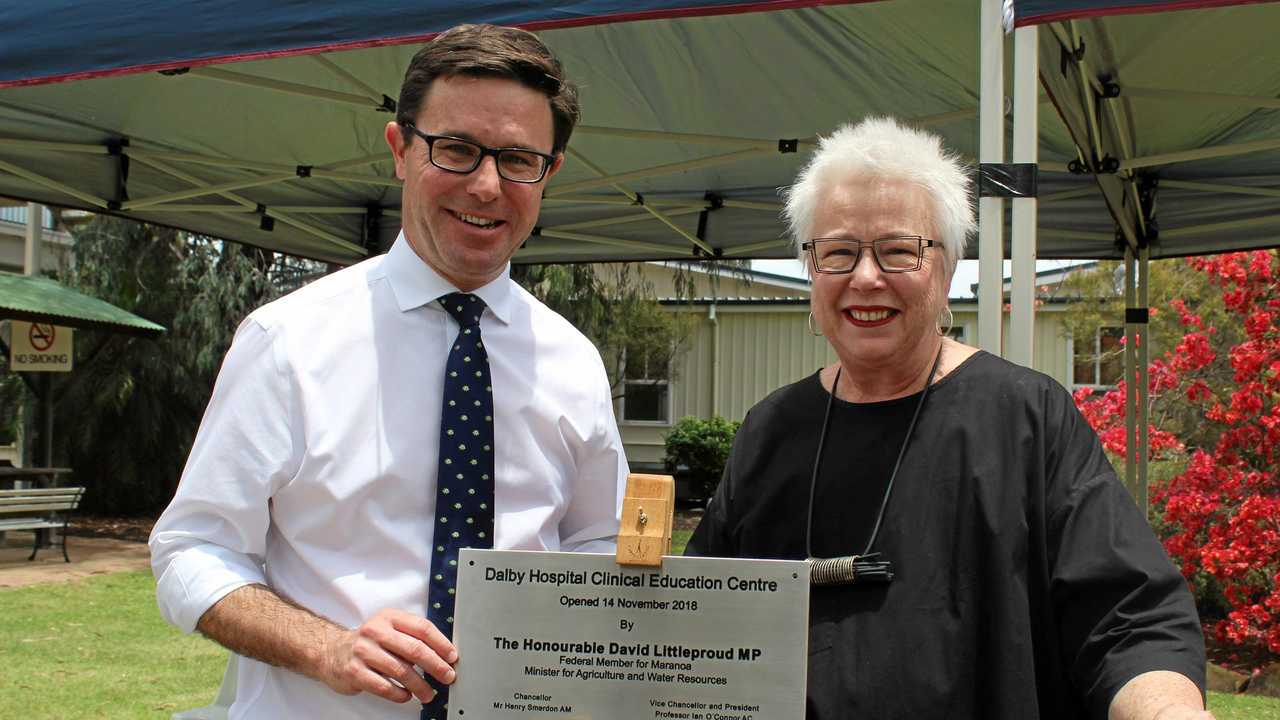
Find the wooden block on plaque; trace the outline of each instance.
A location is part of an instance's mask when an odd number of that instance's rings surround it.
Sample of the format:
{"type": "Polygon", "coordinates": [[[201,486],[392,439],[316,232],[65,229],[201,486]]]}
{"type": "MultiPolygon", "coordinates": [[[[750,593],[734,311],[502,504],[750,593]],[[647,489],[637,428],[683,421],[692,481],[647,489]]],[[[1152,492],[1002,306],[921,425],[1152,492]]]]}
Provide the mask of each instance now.
{"type": "Polygon", "coordinates": [[[622,565],[660,567],[662,556],[670,553],[674,511],[674,480],[672,476],[639,474],[629,474],[623,503],[621,524],[617,540],[616,561],[622,565]]]}

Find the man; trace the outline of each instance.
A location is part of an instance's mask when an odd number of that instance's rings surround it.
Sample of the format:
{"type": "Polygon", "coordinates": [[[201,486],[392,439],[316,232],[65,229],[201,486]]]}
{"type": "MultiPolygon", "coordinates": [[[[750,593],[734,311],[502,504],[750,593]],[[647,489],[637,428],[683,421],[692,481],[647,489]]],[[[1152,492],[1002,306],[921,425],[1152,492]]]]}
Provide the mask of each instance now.
{"type": "Polygon", "coordinates": [[[546,47],[527,31],[487,26],[460,26],[441,35],[415,56],[404,78],[396,119],[384,131],[403,187],[401,235],[387,254],[333,274],[252,313],[238,329],[175,497],[150,539],[159,603],[165,618],[185,631],[197,630],[251,660],[241,663],[232,717],[410,718],[418,716],[442,719],[458,656],[450,641],[457,551],[463,546],[611,552],[627,470],[603,364],[589,340],[509,280],[507,263],[534,226],[546,181],[559,170],[578,111],[575,91],[546,47]]]}

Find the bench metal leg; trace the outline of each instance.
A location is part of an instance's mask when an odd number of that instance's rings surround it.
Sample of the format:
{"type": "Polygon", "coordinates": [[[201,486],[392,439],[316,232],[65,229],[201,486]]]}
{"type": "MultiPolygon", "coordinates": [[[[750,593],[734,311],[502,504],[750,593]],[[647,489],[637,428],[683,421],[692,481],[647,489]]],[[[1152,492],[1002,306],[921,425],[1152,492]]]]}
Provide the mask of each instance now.
{"type": "Polygon", "coordinates": [[[41,538],[38,532],[35,535],[35,539],[33,542],[33,550],[31,554],[28,558],[29,562],[34,560],[40,546],[40,542],[41,538]]]}
{"type": "Polygon", "coordinates": [[[69,557],[67,551],[67,542],[68,536],[64,527],[62,535],[61,542],[64,559],[66,563],[70,563],[69,557]]]}

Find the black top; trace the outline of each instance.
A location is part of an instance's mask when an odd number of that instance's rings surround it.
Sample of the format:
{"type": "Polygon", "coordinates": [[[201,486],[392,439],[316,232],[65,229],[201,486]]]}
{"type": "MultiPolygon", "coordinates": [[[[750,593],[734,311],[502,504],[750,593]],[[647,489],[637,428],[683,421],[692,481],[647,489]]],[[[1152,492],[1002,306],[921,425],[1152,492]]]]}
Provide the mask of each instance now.
{"type": "MultiPolygon", "coordinates": [[[[811,588],[807,718],[823,720],[850,718],[1105,718],[1110,700],[1129,679],[1147,670],[1176,670],[1204,687],[1204,639],[1191,595],[1103,454],[1100,444],[1063,387],[1048,377],[980,351],[931,388],[903,462],[874,549],[893,563],[894,580],[888,584],[811,588]]],[[[811,472],[828,395],[816,374],[772,393],[747,413],[715,497],[685,552],[695,555],[803,559],[811,472]]],[[[814,504],[812,549],[818,558],[862,553],[918,395],[877,403],[834,403],[814,504]]]]}

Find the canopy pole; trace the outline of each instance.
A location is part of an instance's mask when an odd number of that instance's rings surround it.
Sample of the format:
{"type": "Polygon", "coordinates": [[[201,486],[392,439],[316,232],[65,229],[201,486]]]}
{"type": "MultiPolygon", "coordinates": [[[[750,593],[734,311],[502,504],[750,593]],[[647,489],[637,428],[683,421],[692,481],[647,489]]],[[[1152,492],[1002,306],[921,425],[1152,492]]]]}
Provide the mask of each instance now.
{"type": "Polygon", "coordinates": [[[350,93],[344,93],[306,85],[245,74],[212,67],[195,67],[188,70],[188,75],[230,83],[290,94],[303,97],[347,104],[374,110],[385,110],[383,97],[376,96],[367,97],[350,93]]]}
{"type": "MultiPolygon", "coordinates": [[[[579,204],[616,205],[632,207],[638,206],[638,201],[633,198],[609,196],[577,195],[567,195],[549,196],[543,198],[543,204],[579,204]]],[[[644,197],[644,204],[656,207],[671,208],[695,208],[699,211],[706,208],[707,204],[705,200],[685,200],[654,198],[644,197]]],[[[782,208],[779,206],[772,211],[777,212],[782,208]]]]}
{"type": "Polygon", "coordinates": [[[273,174],[298,174],[302,170],[311,177],[388,187],[400,187],[402,182],[393,178],[342,172],[334,168],[371,164],[383,161],[377,156],[368,156],[342,161],[338,166],[300,165],[291,165],[275,163],[267,163],[231,158],[220,158],[190,153],[145,150],[134,148],[126,148],[123,154],[140,161],[169,161],[196,164],[224,168],[235,168],[273,174]]]}
{"type": "MultiPolygon", "coordinates": [[[[368,255],[368,250],[302,222],[294,219],[279,208],[268,208],[263,214],[269,215],[273,218],[298,229],[335,244],[339,247],[363,255],[368,255]]],[[[182,171],[150,158],[139,158],[139,162],[179,179],[194,184],[200,184],[200,180],[182,171]]],[[[259,205],[243,196],[227,190],[221,190],[217,194],[246,208],[251,208],[255,214],[259,205]]],[[[246,222],[245,213],[232,211],[227,217],[246,222]]]]}
{"type": "MultiPolygon", "coordinates": [[[[575,134],[581,134],[642,140],[655,140],[667,142],[679,142],[722,146],[743,149],[757,149],[769,151],[776,151],[779,145],[779,139],[753,138],[693,133],[684,133],[587,125],[579,125],[574,128],[575,134]]],[[[807,139],[797,139],[798,144],[810,145],[817,144],[807,139]]]]}
{"type": "MultiPolygon", "coordinates": [[[[982,0],[980,16],[980,95],[979,110],[980,138],[979,163],[1000,163],[1004,161],[1004,88],[1003,67],[1004,41],[1002,31],[1002,0],[982,0]]],[[[1003,199],[998,197],[979,197],[979,228],[978,343],[980,348],[997,356],[1001,355],[1003,260],[1003,199]]]]}
{"type": "Polygon", "coordinates": [[[1148,473],[1150,440],[1149,433],[1149,360],[1150,343],[1149,326],[1149,266],[1150,248],[1144,245],[1139,251],[1138,272],[1138,300],[1142,322],[1138,325],[1139,340],[1137,348],[1138,381],[1137,385],[1138,417],[1138,433],[1137,486],[1140,492],[1138,506],[1145,518],[1148,508],[1149,477],[1148,473]]]}
{"type": "Polygon", "coordinates": [[[1133,158],[1120,161],[1119,170],[1128,170],[1180,162],[1220,158],[1268,151],[1280,148],[1280,139],[1269,139],[1244,143],[1212,146],[1194,149],[1133,158]]]}
{"type": "Polygon", "coordinates": [[[774,149],[753,149],[741,150],[730,153],[700,158],[695,160],[667,164],[565,184],[547,190],[546,197],[553,197],[570,193],[575,191],[608,186],[630,181],[691,170],[730,164],[778,152],[774,149]]]}
{"type": "Polygon", "coordinates": [[[27,203],[27,221],[24,236],[24,275],[39,275],[42,267],[43,223],[43,207],[36,203],[27,203]]]}
{"type": "Polygon", "coordinates": [[[773,212],[777,213],[782,211],[783,207],[782,203],[771,203],[755,201],[746,201],[725,199],[722,202],[723,207],[730,208],[759,210],[773,212]]]}
{"type": "MultiPolygon", "coordinates": [[[[549,229],[565,231],[572,231],[647,221],[651,221],[655,218],[649,213],[643,213],[611,217],[552,226],[545,226],[544,230],[549,229]]],[[[679,208],[665,211],[667,217],[675,217],[693,214],[700,212],[706,208],[679,208]]]]}
{"type": "Polygon", "coordinates": [[[768,249],[776,247],[790,247],[792,242],[788,239],[773,239],[740,246],[730,249],[725,249],[723,255],[729,257],[751,253],[760,250],[768,249]]]}
{"type": "Polygon", "coordinates": [[[1123,354],[1123,376],[1125,383],[1125,485],[1135,502],[1145,511],[1144,493],[1138,484],[1137,477],[1137,403],[1137,380],[1135,376],[1136,356],[1136,327],[1134,323],[1129,322],[1128,310],[1135,306],[1135,281],[1134,254],[1132,248],[1126,243],[1124,262],[1124,294],[1126,313],[1124,329],[1125,339],[1123,354]]]}
{"type": "Polygon", "coordinates": [[[8,147],[20,149],[41,151],[64,152],[91,154],[104,156],[110,154],[109,148],[104,145],[42,141],[38,141],[19,138],[0,137],[0,147],[8,147]]]}
{"type": "Polygon", "coordinates": [[[1053,202],[1084,197],[1095,197],[1098,190],[1094,187],[1085,187],[1076,189],[1063,191],[1040,196],[1038,196],[1038,202],[1053,202]]]}
{"type": "Polygon", "coordinates": [[[129,201],[123,203],[121,209],[127,211],[133,211],[166,202],[220,194],[229,191],[246,189],[297,180],[299,176],[295,173],[288,173],[235,181],[214,185],[198,187],[157,196],[129,201]]]}
{"type": "Polygon", "coordinates": [[[559,231],[551,229],[542,229],[539,236],[567,240],[572,240],[638,250],[645,250],[669,255],[680,250],[680,248],[667,245],[589,234],[559,231]]]}
{"type": "MultiPolygon", "coordinates": [[[[654,218],[661,222],[694,246],[714,257],[715,253],[711,246],[701,239],[689,233],[677,225],[665,213],[641,203],[644,210],[654,218]]],[[[568,147],[567,152],[584,164],[595,173],[603,177],[608,175],[607,171],[589,160],[580,152],[568,147]]],[[[622,185],[615,183],[611,187],[633,201],[640,201],[640,196],[622,185]]]]}
{"type": "MultiPolygon", "coordinates": [[[[1028,367],[1033,367],[1034,338],[1037,199],[1034,195],[1012,198],[1011,254],[1012,258],[1010,303],[1011,307],[1009,339],[1007,356],[1010,361],[1028,367]]],[[[1038,27],[1022,27],[1014,31],[1014,73],[1013,162],[1035,164],[1038,158],[1038,83],[1038,27]]]]}
{"type": "Polygon", "coordinates": [[[1173,180],[1161,178],[1160,183],[1162,187],[1234,194],[1280,198],[1280,189],[1261,187],[1242,186],[1218,183],[1209,183],[1173,180]]]}
{"type": "Polygon", "coordinates": [[[63,193],[104,210],[108,208],[108,204],[106,200],[83,192],[73,187],[13,164],[0,160],[0,170],[4,171],[56,191],[63,193]]]}
{"type": "MultiPolygon", "coordinates": [[[[1167,240],[1185,236],[1192,236],[1203,233],[1259,227],[1280,223],[1280,214],[1268,214],[1263,216],[1248,219],[1181,227],[1176,229],[1161,232],[1160,238],[1167,240]]],[[[1270,247],[1270,243],[1260,247],[1270,247]]]]}
{"type": "Polygon", "coordinates": [[[1280,98],[1269,97],[1199,92],[1128,86],[1122,86],[1122,95],[1128,97],[1146,98],[1150,99],[1206,103],[1261,108],[1280,109],[1280,98]]]}

